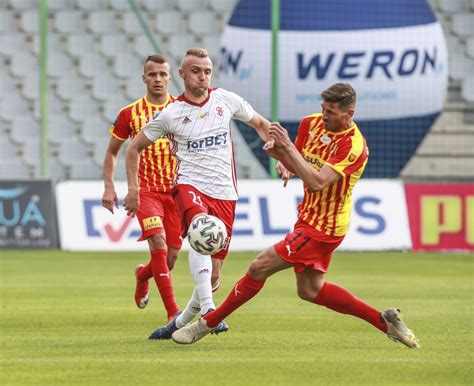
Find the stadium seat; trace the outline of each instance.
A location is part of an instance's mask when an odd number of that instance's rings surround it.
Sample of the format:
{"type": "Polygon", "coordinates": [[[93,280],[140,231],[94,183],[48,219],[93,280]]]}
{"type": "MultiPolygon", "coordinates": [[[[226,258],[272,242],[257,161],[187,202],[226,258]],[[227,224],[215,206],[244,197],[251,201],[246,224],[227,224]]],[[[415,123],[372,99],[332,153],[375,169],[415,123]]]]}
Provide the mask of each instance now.
{"type": "MultiPolygon", "coordinates": [[[[122,15],[122,29],[125,33],[135,35],[144,34],[144,31],[137,17],[133,11],[129,11],[127,12],[123,12],[122,15]]],[[[142,15],[145,17],[146,19],[146,15],[142,15]]]]}
{"type": "Polygon", "coordinates": [[[83,95],[87,93],[86,82],[80,77],[75,74],[66,75],[59,79],[57,84],[56,91],[57,95],[63,100],[68,101],[75,97],[77,95],[83,95]]]}
{"type": "Polygon", "coordinates": [[[121,90],[116,78],[113,77],[105,73],[104,75],[95,79],[92,83],[92,87],[91,92],[93,97],[100,101],[107,100],[112,95],[122,94],[122,90],[121,90]]]}
{"type": "Polygon", "coordinates": [[[175,3],[180,11],[185,14],[187,14],[191,13],[195,11],[201,10],[205,8],[205,5],[203,0],[192,0],[194,1],[186,0],[175,0],[175,3]]]}
{"type": "Polygon", "coordinates": [[[56,11],[54,19],[54,27],[57,32],[63,34],[81,34],[85,32],[85,22],[80,11],[74,10],[64,10],[62,11],[56,11]]]}
{"type": "Polygon", "coordinates": [[[141,78],[137,76],[133,77],[131,77],[127,80],[126,85],[126,97],[130,99],[131,100],[135,100],[143,96],[146,92],[146,86],[143,82],[141,78]]]}
{"type": "Polygon", "coordinates": [[[220,53],[220,46],[221,38],[218,34],[214,36],[204,36],[202,39],[202,46],[207,50],[209,55],[213,61],[216,68],[217,66],[217,61],[219,57],[220,53]]]}
{"type": "Polygon", "coordinates": [[[0,9],[0,33],[2,34],[6,33],[10,33],[16,29],[16,25],[13,13],[7,10],[0,9]]]}
{"type": "Polygon", "coordinates": [[[6,71],[0,70],[0,83],[1,85],[0,100],[6,99],[8,98],[10,94],[15,93],[18,89],[16,81],[9,75],[6,71]]]}
{"type": "Polygon", "coordinates": [[[23,52],[27,50],[27,46],[24,35],[20,33],[9,33],[5,34],[1,33],[0,36],[0,54],[5,56],[10,57],[16,52],[23,52]]]}
{"type": "Polygon", "coordinates": [[[85,53],[95,52],[95,48],[94,37],[88,34],[72,34],[67,36],[66,41],[66,52],[73,57],[77,58],[81,56],[85,53]]]}
{"type": "Polygon", "coordinates": [[[461,37],[465,37],[474,36],[474,13],[460,13],[462,14],[457,14],[453,16],[452,23],[452,29],[455,34],[461,37]]]}
{"type": "MultiPolygon", "coordinates": [[[[49,116],[59,114],[63,114],[66,110],[64,102],[60,99],[50,90],[48,90],[48,99],[47,108],[49,116]]],[[[34,101],[33,117],[40,119],[40,99],[34,101]]]]}
{"type": "Polygon", "coordinates": [[[99,104],[92,99],[87,95],[79,95],[71,99],[69,106],[69,111],[68,115],[73,121],[81,123],[85,117],[97,115],[99,114],[99,104]]]}
{"type": "Polygon", "coordinates": [[[209,11],[198,11],[192,13],[189,17],[188,24],[189,22],[189,29],[195,34],[199,36],[204,35],[217,35],[220,29],[220,25],[219,21],[217,17],[213,12],[209,11]]]}
{"type": "Polygon", "coordinates": [[[102,178],[102,167],[98,166],[98,165],[91,161],[77,161],[70,163],[69,178],[75,180],[97,180],[102,178]]]}
{"type": "MultiPolygon", "coordinates": [[[[57,34],[51,33],[49,33],[47,39],[47,50],[48,54],[52,54],[61,51],[61,43],[57,34]]],[[[33,37],[32,46],[32,51],[35,55],[39,55],[40,51],[40,38],[39,34],[35,34],[33,37]]]]}
{"type": "Polygon", "coordinates": [[[25,98],[22,97],[18,92],[14,92],[4,99],[0,105],[0,119],[7,121],[16,121],[19,117],[27,116],[30,111],[30,105],[25,98]]]}
{"type": "Polygon", "coordinates": [[[94,52],[88,52],[84,54],[79,58],[79,73],[83,76],[89,78],[93,78],[99,76],[101,76],[108,71],[106,62],[104,58],[100,55],[94,52]]]}
{"type": "MultiPolygon", "coordinates": [[[[110,141],[110,134],[106,137],[97,137],[95,138],[95,142],[92,143],[93,154],[93,158],[94,162],[98,165],[103,165],[104,157],[110,141]]],[[[120,158],[121,157],[120,153],[122,153],[122,149],[121,149],[118,157],[120,158]]],[[[109,124],[107,128],[105,131],[108,133],[108,129],[110,126],[109,124]]]]}
{"type": "Polygon", "coordinates": [[[28,165],[32,166],[40,163],[40,156],[41,152],[40,145],[40,140],[39,136],[35,138],[28,138],[23,142],[22,147],[22,155],[21,159],[28,165]]]}
{"type": "Polygon", "coordinates": [[[462,12],[464,11],[465,1],[463,0],[438,0],[438,7],[441,12],[448,14],[453,14],[457,13],[462,12]]]}
{"type": "Polygon", "coordinates": [[[20,17],[19,24],[22,31],[29,34],[35,34],[39,32],[39,14],[37,9],[26,10],[21,12],[20,17]]]}
{"type": "Polygon", "coordinates": [[[230,14],[233,10],[238,1],[239,0],[208,0],[208,2],[211,8],[215,11],[221,14],[230,14]]]}
{"type": "Polygon", "coordinates": [[[36,72],[38,68],[38,59],[34,56],[26,51],[24,52],[14,52],[12,56],[11,62],[10,69],[11,74],[16,77],[23,77],[28,76],[32,72],[36,72]]]}
{"type": "Polygon", "coordinates": [[[111,127],[111,123],[100,116],[93,116],[85,119],[81,126],[81,136],[84,141],[90,144],[93,144],[100,141],[108,141],[110,137],[109,128],[111,127]]]}
{"type": "Polygon", "coordinates": [[[20,79],[21,88],[21,92],[22,96],[28,99],[33,101],[38,100],[39,96],[39,72],[33,72],[20,79]]]}
{"type": "Polygon", "coordinates": [[[466,52],[469,57],[473,59],[474,59],[474,36],[468,39],[466,43],[466,52]]]}
{"type": "Polygon", "coordinates": [[[118,53],[112,62],[113,72],[115,75],[121,78],[128,78],[135,75],[143,73],[143,62],[142,64],[143,58],[139,58],[135,55],[128,53],[124,52],[122,53],[118,53]]]}
{"type": "Polygon", "coordinates": [[[121,109],[131,103],[132,101],[125,98],[119,95],[112,95],[109,99],[105,101],[104,106],[103,112],[103,116],[106,120],[112,124],[116,119],[118,114],[121,109]]]}
{"type": "Polygon", "coordinates": [[[49,77],[58,78],[70,74],[74,69],[74,64],[70,57],[59,51],[54,52],[50,52],[48,58],[48,64],[47,73],[49,77]]]}
{"type": "Polygon", "coordinates": [[[5,179],[29,179],[33,177],[33,172],[31,168],[26,165],[22,162],[18,162],[18,159],[13,161],[6,161],[0,162],[0,178],[5,179]]]}
{"type": "Polygon", "coordinates": [[[51,11],[56,11],[63,10],[72,9],[74,5],[74,1],[72,0],[48,0],[48,10],[51,11]]]}
{"type": "Polygon", "coordinates": [[[40,125],[38,120],[34,119],[31,115],[27,114],[18,115],[13,122],[10,134],[11,139],[16,143],[20,144],[28,140],[36,138],[38,139],[40,135],[40,125]]]}
{"type": "Polygon", "coordinates": [[[106,9],[107,5],[105,0],[76,0],[77,6],[80,9],[84,11],[96,11],[106,9]]]}
{"type": "Polygon", "coordinates": [[[114,34],[102,35],[100,38],[100,52],[108,58],[114,58],[117,54],[119,52],[127,51],[127,47],[128,43],[126,36],[122,33],[118,34],[114,34]]]}
{"type": "MultiPolygon", "coordinates": [[[[463,82],[462,85],[462,95],[463,99],[471,104],[474,104],[474,77],[471,72],[471,76],[466,77],[463,82]]],[[[471,154],[473,148],[474,150],[474,146],[471,146],[471,154]]]]}
{"type": "Polygon", "coordinates": [[[116,11],[121,11],[119,12],[131,10],[129,0],[109,0],[108,3],[110,8],[116,11]]]}
{"type": "Polygon", "coordinates": [[[171,36],[169,40],[169,54],[178,61],[180,61],[184,55],[187,49],[191,48],[196,46],[196,40],[193,36],[188,34],[189,35],[181,35],[171,36]]]}
{"type": "Polygon", "coordinates": [[[162,11],[169,9],[172,5],[171,0],[142,0],[141,3],[144,9],[147,11],[157,12],[162,11]]]}
{"type": "Polygon", "coordinates": [[[462,54],[455,55],[454,55],[449,58],[449,75],[451,79],[455,80],[459,80],[463,79],[469,68],[469,60],[462,54]]]}
{"type": "MultiPolygon", "coordinates": [[[[150,42],[149,38],[147,36],[143,35],[138,35],[140,36],[135,36],[134,41],[132,45],[133,52],[141,57],[143,56],[147,56],[152,54],[155,53],[155,50],[150,42]]],[[[160,40],[159,45],[160,49],[161,47],[161,51],[164,51],[164,46],[160,40]]]]}
{"type": "Polygon", "coordinates": [[[88,146],[84,145],[83,143],[76,139],[70,139],[72,140],[63,141],[59,149],[59,154],[58,154],[60,162],[65,165],[70,165],[76,162],[80,161],[84,161],[90,159],[90,154],[91,152],[88,146]]]}
{"type": "Polygon", "coordinates": [[[184,33],[184,23],[180,13],[176,11],[166,11],[164,12],[160,12],[156,14],[154,24],[155,31],[165,36],[169,36],[184,33]]]}
{"type": "Polygon", "coordinates": [[[50,115],[48,122],[48,138],[49,142],[56,144],[60,144],[64,141],[66,141],[77,137],[77,123],[70,120],[67,116],[62,113],[50,115]]]}
{"type": "Polygon", "coordinates": [[[96,11],[88,14],[88,27],[90,32],[98,35],[102,34],[106,34],[113,33],[117,32],[117,22],[114,14],[108,11],[96,11]]]}
{"type": "Polygon", "coordinates": [[[10,0],[9,2],[11,8],[17,11],[24,11],[32,9],[36,7],[37,5],[37,1],[35,0],[10,0]]]}
{"type": "Polygon", "coordinates": [[[1,137],[0,135],[0,163],[11,161],[17,159],[19,156],[19,149],[17,145],[9,140],[7,137],[2,135],[1,137]]]}

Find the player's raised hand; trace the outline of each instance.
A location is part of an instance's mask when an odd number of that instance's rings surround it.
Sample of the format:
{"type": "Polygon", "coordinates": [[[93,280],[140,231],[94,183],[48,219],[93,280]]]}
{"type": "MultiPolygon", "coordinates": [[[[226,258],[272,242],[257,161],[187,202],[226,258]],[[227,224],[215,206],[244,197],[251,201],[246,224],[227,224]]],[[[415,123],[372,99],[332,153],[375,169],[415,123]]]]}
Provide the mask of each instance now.
{"type": "Polygon", "coordinates": [[[294,174],[289,171],[280,161],[278,161],[275,166],[276,171],[279,173],[283,182],[283,186],[286,187],[288,182],[294,175],[294,174]]]}
{"type": "Polygon", "coordinates": [[[273,139],[273,147],[276,148],[280,148],[284,147],[291,146],[292,143],[288,135],[288,133],[286,129],[281,126],[279,122],[272,122],[269,129],[269,134],[272,141],[273,139]]]}
{"type": "Polygon", "coordinates": [[[134,190],[130,191],[130,189],[124,199],[124,207],[127,213],[127,216],[134,217],[135,217],[137,211],[139,206],[139,195],[138,191],[134,191],[134,190]]]}
{"type": "Polygon", "coordinates": [[[104,193],[102,197],[102,203],[103,207],[107,209],[113,214],[114,212],[114,207],[119,209],[118,199],[117,195],[114,189],[105,189],[104,193]]]}

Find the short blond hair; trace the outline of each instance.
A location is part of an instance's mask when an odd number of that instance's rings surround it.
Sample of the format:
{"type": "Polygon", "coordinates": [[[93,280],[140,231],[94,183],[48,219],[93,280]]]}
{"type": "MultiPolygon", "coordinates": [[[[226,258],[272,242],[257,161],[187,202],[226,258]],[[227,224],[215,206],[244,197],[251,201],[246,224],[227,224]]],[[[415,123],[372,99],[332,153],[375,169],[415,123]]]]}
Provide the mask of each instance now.
{"type": "Polygon", "coordinates": [[[202,58],[209,57],[208,52],[206,49],[197,47],[192,47],[194,48],[190,48],[186,51],[186,55],[184,56],[194,56],[202,58]]]}

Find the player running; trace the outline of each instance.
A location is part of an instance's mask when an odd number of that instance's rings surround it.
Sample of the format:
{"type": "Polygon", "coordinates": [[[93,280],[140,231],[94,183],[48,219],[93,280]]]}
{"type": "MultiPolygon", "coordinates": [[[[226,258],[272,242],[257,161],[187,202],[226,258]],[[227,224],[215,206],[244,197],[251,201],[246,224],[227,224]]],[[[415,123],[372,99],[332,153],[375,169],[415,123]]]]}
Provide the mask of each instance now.
{"type": "MultiPolygon", "coordinates": [[[[136,280],[135,303],[140,308],[145,308],[149,298],[149,279],[153,277],[160,293],[164,305],[167,311],[168,322],[180,311],[175,300],[170,272],[174,266],[182,243],[180,231],[180,222],[177,216],[174,202],[171,192],[175,175],[176,160],[171,153],[168,138],[158,138],[155,142],[144,148],[140,155],[139,182],[140,206],[136,212],[142,231],[139,241],[147,240],[151,257],[150,262],[146,265],[139,264],[135,270],[136,280]]],[[[121,110],[115,122],[110,129],[111,137],[104,161],[103,168],[105,190],[102,199],[103,206],[113,213],[115,205],[118,209],[118,200],[114,184],[114,175],[118,152],[125,141],[129,138],[133,139],[140,133],[140,129],[159,111],[174,100],[168,93],[168,86],[171,80],[170,67],[166,58],[160,55],[152,55],[145,60],[142,78],[147,87],[147,94],[121,110]]]]}
{"type": "MultiPolygon", "coordinates": [[[[206,50],[201,48],[191,48],[185,53],[179,73],[183,79],[185,92],[159,113],[142,130],[127,149],[126,162],[128,185],[128,193],[124,200],[127,213],[133,217],[139,206],[139,198],[136,177],[138,170],[138,160],[140,152],[156,140],[165,134],[170,140],[172,152],[178,159],[176,184],[173,193],[184,236],[194,217],[205,212],[221,219],[226,226],[229,239],[226,248],[211,257],[201,254],[191,249],[189,253],[189,264],[195,287],[191,298],[182,314],[166,326],[158,329],[151,335],[151,339],[170,339],[173,332],[189,323],[199,311],[202,316],[215,308],[212,292],[218,288],[221,267],[228,250],[234,220],[237,189],[235,165],[230,127],[231,118],[241,120],[256,129],[260,137],[265,141],[269,139],[268,134],[269,122],[253,110],[251,106],[238,95],[220,88],[209,89],[213,66],[206,50]]],[[[227,326],[221,322],[218,332],[226,330],[227,326]]]]}
{"type": "Polygon", "coordinates": [[[361,176],[368,160],[368,149],[364,138],[352,119],[355,111],[356,93],[348,83],[337,83],[322,92],[322,114],[315,114],[304,118],[300,124],[295,144],[291,142],[286,131],[277,123],[272,124],[269,133],[271,140],[264,147],[268,154],[280,161],[276,166],[285,182],[295,174],[304,181],[304,198],[298,208],[299,215],[293,231],[278,243],[262,252],[251,264],[247,272],[236,284],[220,307],[204,316],[196,322],[175,332],[171,337],[176,343],[191,344],[213,331],[220,321],[257,294],[264,285],[267,278],[276,272],[292,267],[295,272],[298,294],[301,299],[323,306],[340,313],[352,315],[365,320],[394,340],[401,342],[412,349],[420,346],[418,340],[402,321],[400,311],[393,307],[381,312],[362,301],[338,285],[325,281],[324,276],[328,269],[333,251],[341,244],[348,229],[351,206],[351,197],[354,186],[361,176]]]}

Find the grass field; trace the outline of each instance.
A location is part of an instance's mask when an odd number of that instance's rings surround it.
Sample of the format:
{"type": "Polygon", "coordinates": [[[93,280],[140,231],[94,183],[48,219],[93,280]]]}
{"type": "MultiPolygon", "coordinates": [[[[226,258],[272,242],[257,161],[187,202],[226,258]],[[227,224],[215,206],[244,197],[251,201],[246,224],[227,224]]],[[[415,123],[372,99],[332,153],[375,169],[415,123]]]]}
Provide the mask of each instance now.
{"type": "MultiPolygon", "coordinates": [[[[227,319],[231,328],[228,333],[208,337],[192,346],[181,346],[169,341],[148,341],[149,333],[164,322],[166,314],[153,284],[150,303],[145,310],[137,309],[133,300],[134,282],[133,269],[136,264],[147,260],[147,255],[139,253],[72,253],[57,251],[0,251],[1,261],[1,365],[0,384],[5,385],[268,385],[466,385],[474,383],[473,358],[473,256],[458,254],[363,253],[339,253],[334,256],[328,280],[339,283],[378,308],[397,306],[403,310],[407,324],[415,330],[423,346],[419,351],[392,342],[367,323],[299,300],[296,295],[293,273],[287,270],[272,277],[258,296],[227,319]]],[[[221,302],[234,283],[245,271],[254,254],[234,254],[227,259],[223,269],[222,286],[216,297],[217,304],[221,302]]],[[[186,255],[182,255],[174,272],[177,301],[183,307],[192,290],[186,255]]]]}

